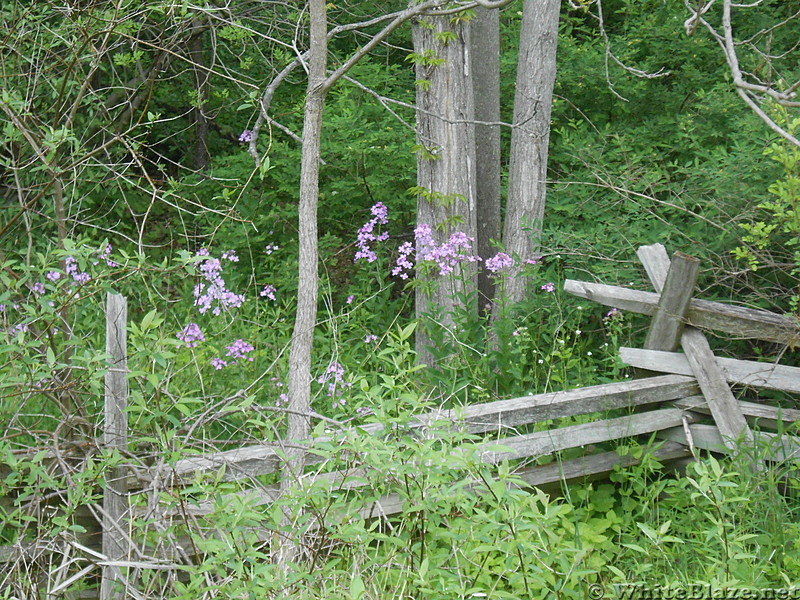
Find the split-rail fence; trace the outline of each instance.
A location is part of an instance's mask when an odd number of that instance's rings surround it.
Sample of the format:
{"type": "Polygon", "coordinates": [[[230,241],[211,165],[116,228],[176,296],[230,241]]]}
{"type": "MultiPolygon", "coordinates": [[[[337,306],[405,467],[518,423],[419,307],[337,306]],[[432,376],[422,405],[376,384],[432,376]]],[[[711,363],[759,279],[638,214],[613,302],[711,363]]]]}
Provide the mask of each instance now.
{"type": "MultiPolygon", "coordinates": [[[[800,410],[738,399],[730,386],[800,392],[800,367],[715,357],[703,332],[711,329],[739,339],[758,339],[792,348],[800,341],[800,329],[796,320],[773,313],[693,298],[700,261],[679,252],[670,260],[663,245],[643,246],[637,252],[655,291],[648,292],[590,282],[566,280],[566,292],[612,307],[653,317],[642,349],[621,348],[620,359],[637,370],[639,377],[621,382],[509,399],[418,415],[411,427],[425,432],[433,423],[445,421],[467,433],[491,435],[481,459],[488,463],[519,459],[516,474],[529,486],[540,486],[589,477],[602,477],[618,466],[634,465],[639,459],[610,450],[607,442],[645,435],[661,438],[649,451],[663,463],[690,460],[698,450],[718,452],[747,451],[758,443],[773,448],[772,456],[754,452],[751,465],[758,469],[762,460],[795,460],[800,452],[800,439],[785,432],[800,419],[800,410]],[[571,449],[584,449],[578,457],[537,465],[533,459],[571,449]],[[596,415],[596,420],[559,426],[559,421],[583,415],[596,415]],[[547,422],[548,428],[530,433],[530,425],[547,422]]],[[[48,596],[55,598],[79,577],[102,575],[100,589],[91,597],[118,598],[125,568],[168,569],[175,566],[163,561],[131,560],[128,493],[158,483],[177,486],[207,472],[234,481],[278,472],[283,464],[281,447],[263,444],[184,458],[164,470],[132,473],[119,466],[107,473],[103,504],[94,510],[95,534],[82,542],[72,541],[72,555],[81,554],[87,566],[69,577],[52,576],[48,596]]],[[[127,445],[126,303],[123,297],[109,295],[107,306],[107,353],[112,357],[106,377],[104,437],[100,444],[125,452],[127,445]]],[[[0,546],[0,566],[53,551],[59,540],[0,546]]],[[[400,498],[388,496],[361,508],[363,516],[386,517],[402,510],[400,498]]],[[[272,503],[279,493],[279,486],[254,488],[260,503],[272,503]]],[[[183,508],[183,517],[202,518],[212,508],[201,503],[183,508]]],[[[306,465],[320,460],[310,441],[304,443],[306,465]]],[[[361,428],[366,434],[379,434],[383,426],[375,423],[361,428]]],[[[333,487],[343,474],[325,473],[333,487]]]]}

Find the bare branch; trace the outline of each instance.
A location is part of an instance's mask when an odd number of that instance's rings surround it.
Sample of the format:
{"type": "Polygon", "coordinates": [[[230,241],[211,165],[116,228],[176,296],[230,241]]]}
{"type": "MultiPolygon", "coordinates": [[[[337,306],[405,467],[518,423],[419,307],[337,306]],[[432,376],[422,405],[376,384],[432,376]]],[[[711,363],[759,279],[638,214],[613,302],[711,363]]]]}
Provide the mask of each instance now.
{"type": "Polygon", "coordinates": [[[597,15],[594,17],[597,19],[602,39],[603,37],[605,48],[605,56],[604,60],[606,81],[611,92],[618,98],[623,101],[628,102],[626,98],[617,92],[611,80],[609,68],[609,59],[615,63],[625,71],[639,78],[648,79],[661,78],[669,75],[670,71],[664,71],[663,68],[653,74],[630,66],[622,62],[615,54],[612,49],[608,35],[605,29],[605,22],[602,5],[602,0],[596,0],[597,8],[597,15]]]}
{"type": "Polygon", "coordinates": [[[688,36],[691,36],[695,31],[701,20],[701,17],[712,7],[716,0],[709,0],[705,5],[698,9],[694,9],[690,4],[689,0],[684,0],[686,7],[693,13],[684,23],[684,28],[688,36]]]}
{"type": "Polygon", "coordinates": [[[745,41],[736,41],[732,23],[732,8],[752,9],[762,4],[761,0],[745,4],[735,3],[730,0],[722,0],[722,25],[720,31],[702,17],[716,1],[711,0],[699,9],[692,7],[689,0],[685,0],[685,4],[691,15],[684,24],[688,35],[691,35],[699,24],[703,25],[720,46],[727,62],[737,94],[754,113],[775,133],[799,148],[800,140],[788,130],[777,123],[768,113],[763,104],[769,101],[788,108],[800,108],[800,101],[795,100],[797,90],[800,86],[799,80],[781,90],[751,74],[745,75],[741,70],[738,52],[738,47],[747,46],[766,61],[768,69],[773,70],[772,60],[776,56],[786,56],[786,53],[761,52],[755,45],[759,38],[771,36],[772,32],[797,20],[800,15],[800,10],[772,26],[760,30],[745,41]]]}

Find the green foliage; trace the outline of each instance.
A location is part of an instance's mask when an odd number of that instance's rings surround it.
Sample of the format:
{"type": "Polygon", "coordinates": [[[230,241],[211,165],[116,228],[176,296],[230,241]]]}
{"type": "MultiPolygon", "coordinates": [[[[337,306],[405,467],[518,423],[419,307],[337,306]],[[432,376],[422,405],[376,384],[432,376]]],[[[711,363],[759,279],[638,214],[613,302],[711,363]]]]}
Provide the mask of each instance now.
{"type": "MultiPolygon", "coordinates": [[[[775,484],[785,476],[788,465],[777,463],[754,473],[747,457],[724,462],[709,457],[690,463],[685,476],[671,479],[658,475],[658,463],[642,454],[642,449],[622,448],[626,453],[632,451],[646,460],[627,472],[619,471],[612,478],[617,483],[623,510],[630,514],[620,530],[621,551],[615,564],[621,581],[643,580],[664,585],[686,585],[702,582],[717,586],[761,587],[790,586],[797,576],[793,552],[784,553],[786,536],[795,531],[796,489],[794,480],[787,495],[781,494],[775,484]]],[[[770,449],[762,442],[758,456],[770,456],[770,449]]]]}
{"type": "MultiPolygon", "coordinates": [[[[437,57],[435,49],[427,49],[420,53],[413,52],[408,55],[406,60],[413,62],[414,64],[418,64],[427,67],[435,67],[443,65],[445,63],[445,59],[437,57]]],[[[448,33],[452,33],[450,32],[443,32],[443,34],[448,33]]]]}
{"type": "MultiPolygon", "coordinates": [[[[415,77],[413,65],[440,66],[436,53],[407,54],[408,31],[366,57],[327,97],[320,172],[321,313],[315,333],[312,376],[314,439],[308,471],[277,503],[269,499],[278,478],[273,472],[231,481],[225,468],[197,477],[181,488],[151,478],[131,496],[136,508],[130,529],[143,541],[138,559],[169,562],[175,570],[130,569],[143,597],[454,598],[585,598],[587,583],[653,582],[788,585],[800,578],[796,480],[781,463],[754,474],[742,463],[705,458],[688,466],[687,476],[667,476],[643,447],[618,448],[641,462],[612,476],[612,484],[578,484],[553,495],[523,488],[512,463],[489,467],[481,461],[478,440],[440,423],[415,428],[414,416],[432,409],[616,381],[628,376],[616,350],[639,337],[642,321],[568,297],[559,290],[569,276],[638,285],[645,281],[632,256],[636,245],[657,242],[698,255],[719,270],[704,275],[704,297],[729,296],[797,310],[798,151],[771,138],[730,89],[714,40],[683,33],[684,9],[679,2],[610,0],[604,3],[609,47],[622,62],[668,77],[638,79],[608,59],[590,1],[563,6],[552,130],[547,214],[539,264],[526,266],[532,292],[520,306],[503,306],[495,322],[459,307],[454,314],[414,320],[414,285],[389,277],[399,242],[410,240],[418,197],[446,205],[456,198],[414,187],[414,160],[439,156],[411,130],[414,91],[431,83],[415,77]],[[353,262],[355,233],[378,201],[391,209],[390,238],[373,263],[353,262]],[[430,330],[437,369],[421,369],[413,352],[415,329],[446,316],[453,327],[430,330]],[[276,550],[290,539],[301,555],[287,570],[275,564],[276,550]],[[389,495],[400,511],[384,520],[363,509],[389,495]],[[735,271],[730,250],[755,271],[715,280],[720,270],[735,271]]],[[[295,305],[300,144],[289,134],[301,134],[305,81],[300,68],[279,88],[255,146],[262,160],[257,166],[240,135],[254,126],[264,85],[294,57],[305,12],[289,4],[266,13],[232,6],[212,11],[178,3],[124,1],[111,9],[103,4],[2,3],[0,109],[0,178],[5,200],[0,206],[0,418],[6,432],[0,441],[0,534],[3,544],[38,544],[32,558],[5,564],[0,586],[7,597],[44,597],[44,582],[75,593],[97,586],[94,575],[81,576],[107,472],[123,463],[139,474],[159,466],[164,479],[179,462],[211,451],[278,443],[285,430],[287,371],[295,305]],[[102,304],[108,290],[128,297],[130,456],[106,452],[99,444],[106,365],[102,304]],[[233,249],[239,261],[223,261],[225,287],[244,298],[240,307],[199,313],[195,285],[204,284],[201,248],[217,259],[233,249]],[[192,322],[206,338],[194,346],[177,337],[192,322]],[[186,60],[186,50],[197,35],[204,46],[199,64],[186,60]],[[246,358],[232,360],[230,347],[238,340],[253,345],[246,358]],[[198,141],[208,149],[210,164],[194,168],[198,141]],[[202,140],[196,118],[201,107],[210,127],[202,140]],[[116,248],[112,265],[105,262],[106,235],[116,248]],[[64,238],[56,220],[63,208],[67,232],[64,238]]],[[[503,120],[511,120],[519,12],[503,11],[503,120]]],[[[332,21],[346,25],[374,17],[374,2],[330,6],[332,21]]],[[[353,32],[331,39],[331,66],[338,65],[365,41],[353,32]]],[[[736,25],[753,34],[765,24],[760,19],[736,25]]],[[[796,39],[788,28],[775,33],[775,44],[796,39]]],[[[476,306],[476,296],[466,293],[457,306],[476,306]]],[[[780,122],[795,131],[798,124],[776,110],[780,122]]],[[[437,41],[451,44],[454,33],[443,32],[437,41]]]]}
{"type": "MultiPolygon", "coordinates": [[[[768,187],[770,197],[756,205],[757,212],[754,221],[740,224],[745,233],[741,238],[745,244],[734,249],[732,253],[737,259],[745,261],[754,272],[766,263],[772,265],[789,263],[792,267],[786,271],[774,266],[769,268],[768,276],[778,280],[787,290],[791,311],[797,313],[800,297],[796,292],[800,270],[800,250],[798,246],[800,231],[800,150],[783,139],[770,144],[763,152],[782,168],[782,177],[768,187]]],[[[793,135],[800,131],[800,119],[789,120],[785,109],[775,111],[781,117],[777,120],[793,135]]]]}

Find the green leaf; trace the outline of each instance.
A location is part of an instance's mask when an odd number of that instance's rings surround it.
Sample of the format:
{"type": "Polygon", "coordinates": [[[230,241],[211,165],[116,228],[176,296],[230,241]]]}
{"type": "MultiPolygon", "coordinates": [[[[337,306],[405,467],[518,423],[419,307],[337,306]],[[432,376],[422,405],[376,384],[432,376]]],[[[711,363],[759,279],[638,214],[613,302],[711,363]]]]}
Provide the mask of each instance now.
{"type": "Polygon", "coordinates": [[[154,324],[158,315],[158,313],[155,309],[146,314],[141,323],[141,330],[145,331],[149,329],[153,326],[157,326],[157,322],[155,325],[154,324]]]}
{"type": "Polygon", "coordinates": [[[413,322],[406,326],[406,327],[402,328],[399,334],[400,341],[404,341],[410,338],[414,332],[418,323],[413,322]]]}
{"type": "Polygon", "coordinates": [[[46,354],[46,358],[48,366],[52,368],[54,366],[55,362],[55,355],[51,347],[49,345],[47,348],[46,354]]]}
{"type": "Polygon", "coordinates": [[[349,593],[351,600],[359,600],[363,597],[366,590],[364,583],[359,575],[354,575],[350,585],[349,593]]]}

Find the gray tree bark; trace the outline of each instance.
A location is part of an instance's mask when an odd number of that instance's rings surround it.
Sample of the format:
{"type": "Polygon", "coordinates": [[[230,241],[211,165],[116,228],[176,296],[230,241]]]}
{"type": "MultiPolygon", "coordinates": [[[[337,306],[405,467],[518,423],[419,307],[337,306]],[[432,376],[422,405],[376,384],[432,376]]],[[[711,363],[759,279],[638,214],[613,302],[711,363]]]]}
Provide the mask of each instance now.
{"type": "MultiPolygon", "coordinates": [[[[474,110],[471,74],[469,27],[466,23],[446,17],[425,17],[413,25],[413,41],[416,58],[417,98],[418,189],[417,223],[430,225],[436,244],[445,243],[453,232],[461,231],[474,240],[477,236],[476,223],[476,183],[474,110]]],[[[452,328],[454,310],[474,310],[474,300],[477,289],[477,269],[473,264],[461,263],[450,276],[441,276],[437,267],[417,265],[416,311],[421,323],[417,330],[416,345],[419,363],[433,366],[433,356],[430,349],[431,341],[427,328],[442,326],[452,328]]]]}
{"type": "MultiPolygon", "coordinates": [[[[327,62],[327,27],[326,0],[309,0],[308,7],[310,22],[310,48],[308,62],[308,84],[304,113],[299,200],[299,253],[297,307],[289,358],[287,431],[285,452],[288,462],[282,478],[281,486],[282,492],[293,484],[302,472],[304,452],[296,445],[309,437],[310,424],[308,420],[311,398],[311,356],[318,301],[318,246],[317,213],[319,194],[319,171],[323,107],[327,90],[325,85],[327,62]]],[[[293,540],[285,540],[280,545],[277,562],[284,567],[296,558],[297,548],[293,540]]]]}
{"type": "Polygon", "coordinates": [[[553,90],[556,71],[556,57],[560,0],[536,0],[524,2],[520,40],[510,159],[509,184],[503,239],[506,252],[516,259],[515,266],[504,279],[500,298],[509,303],[520,302],[525,296],[529,288],[520,263],[532,256],[539,246],[541,229],[545,206],[548,150],[553,90]]]}
{"type": "MultiPolygon", "coordinates": [[[[500,42],[499,33],[499,10],[480,8],[474,8],[476,15],[471,24],[470,38],[471,70],[473,89],[475,120],[493,125],[477,123],[475,127],[476,157],[477,254],[485,259],[494,255],[496,250],[491,241],[501,242],[501,135],[499,123],[500,119],[500,94],[499,71],[500,42]]],[[[480,268],[478,275],[478,309],[482,314],[495,295],[495,281],[488,269],[480,268]]]]}

